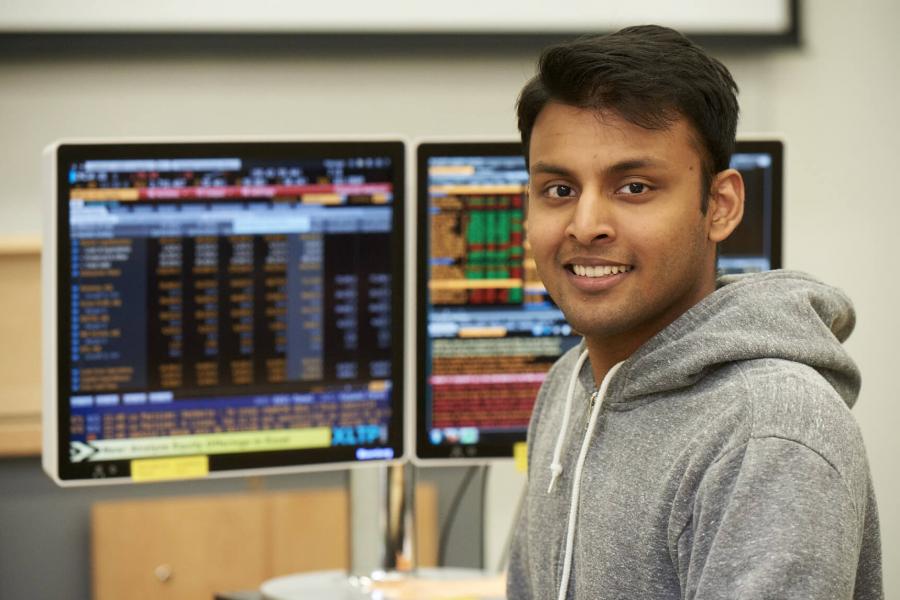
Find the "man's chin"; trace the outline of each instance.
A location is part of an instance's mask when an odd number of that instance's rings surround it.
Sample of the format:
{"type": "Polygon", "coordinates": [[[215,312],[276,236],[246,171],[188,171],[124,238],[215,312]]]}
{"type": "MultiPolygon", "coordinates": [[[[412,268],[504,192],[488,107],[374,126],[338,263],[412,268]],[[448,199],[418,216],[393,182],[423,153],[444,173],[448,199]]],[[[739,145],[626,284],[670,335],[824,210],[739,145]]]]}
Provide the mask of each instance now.
{"type": "Polygon", "coordinates": [[[563,311],[567,321],[575,333],[589,339],[595,339],[599,340],[611,338],[621,335],[629,330],[629,324],[623,319],[603,319],[601,322],[596,319],[584,318],[577,316],[571,316],[563,311]]]}

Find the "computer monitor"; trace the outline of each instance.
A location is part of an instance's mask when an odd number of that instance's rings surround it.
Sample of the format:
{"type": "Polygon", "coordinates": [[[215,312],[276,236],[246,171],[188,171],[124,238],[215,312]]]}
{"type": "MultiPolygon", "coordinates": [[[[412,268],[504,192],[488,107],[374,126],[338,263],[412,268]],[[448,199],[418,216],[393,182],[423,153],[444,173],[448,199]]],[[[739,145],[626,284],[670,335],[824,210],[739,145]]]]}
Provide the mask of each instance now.
{"type": "Polygon", "coordinates": [[[782,268],[782,211],[784,154],[783,141],[776,139],[739,139],[730,166],[740,171],[745,185],[745,209],[742,222],[719,247],[718,270],[723,273],[750,273],[782,268]]]}
{"type": "MultiPolygon", "coordinates": [[[[420,461],[458,459],[465,461],[513,456],[515,445],[524,442],[534,400],[548,369],[560,355],[580,342],[540,282],[522,230],[527,174],[519,142],[436,141],[419,143],[417,150],[418,255],[417,259],[418,313],[415,430],[415,455],[420,461]]],[[[720,250],[719,269],[725,272],[748,272],[780,268],[781,252],[782,143],[777,140],[739,141],[731,164],[742,172],[746,183],[747,197],[744,221],[720,250]]]]}
{"type": "Polygon", "coordinates": [[[267,141],[118,142],[114,143],[62,142],[47,148],[49,211],[44,243],[44,468],[60,485],[285,472],[396,458],[403,456],[404,225],[405,145],[401,140],[353,141],[267,141]]]}

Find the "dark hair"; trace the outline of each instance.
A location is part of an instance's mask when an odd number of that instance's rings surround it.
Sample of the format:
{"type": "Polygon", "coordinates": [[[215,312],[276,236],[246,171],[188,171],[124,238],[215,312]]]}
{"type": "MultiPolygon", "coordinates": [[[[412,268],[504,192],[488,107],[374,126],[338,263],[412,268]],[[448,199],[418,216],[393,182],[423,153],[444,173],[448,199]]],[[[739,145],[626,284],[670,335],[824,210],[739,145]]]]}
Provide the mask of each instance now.
{"type": "Polygon", "coordinates": [[[678,118],[686,118],[695,131],[695,142],[701,158],[703,193],[701,210],[705,213],[708,205],[708,192],[715,174],[728,168],[733,149],[739,109],[736,97],[738,88],[727,68],[677,31],[656,25],[646,25],[626,28],[605,36],[585,37],[546,48],[539,59],[537,74],[523,87],[517,103],[518,123],[527,164],[531,134],[538,115],[548,102],[553,101],[599,112],[612,111],[631,123],[647,129],[668,129],[678,118]]]}

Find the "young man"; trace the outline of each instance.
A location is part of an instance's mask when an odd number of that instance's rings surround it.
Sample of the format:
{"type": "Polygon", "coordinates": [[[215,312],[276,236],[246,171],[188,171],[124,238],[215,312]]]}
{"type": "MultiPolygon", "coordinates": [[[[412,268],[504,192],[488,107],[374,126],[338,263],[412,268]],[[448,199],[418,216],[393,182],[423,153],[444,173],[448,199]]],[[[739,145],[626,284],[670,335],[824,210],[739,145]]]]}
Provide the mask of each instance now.
{"type": "Polygon", "coordinates": [[[716,247],[742,220],[744,195],[741,175],[729,167],[738,113],[735,83],[725,67],[673,30],[648,25],[554,47],[542,54],[537,75],[522,90],[517,113],[531,178],[526,225],[538,272],[549,292],[584,341],[556,362],[539,393],[529,431],[529,478],[526,501],[513,543],[508,581],[508,598],[660,599],[683,598],[883,598],[877,511],[862,440],[850,411],[861,384],[857,368],[841,346],[856,320],[848,297],[804,274],[783,272],[715,279],[716,247]]]}

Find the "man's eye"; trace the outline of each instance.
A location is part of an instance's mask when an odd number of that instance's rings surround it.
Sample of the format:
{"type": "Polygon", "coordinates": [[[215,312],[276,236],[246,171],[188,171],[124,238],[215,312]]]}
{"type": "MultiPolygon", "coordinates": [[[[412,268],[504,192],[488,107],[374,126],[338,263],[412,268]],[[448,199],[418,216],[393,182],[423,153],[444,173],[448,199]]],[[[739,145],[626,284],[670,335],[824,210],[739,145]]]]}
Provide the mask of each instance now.
{"type": "Polygon", "coordinates": [[[565,185],[551,185],[546,190],[546,194],[551,197],[556,198],[563,198],[570,197],[574,195],[574,191],[572,187],[565,185]]]}
{"type": "Polygon", "coordinates": [[[635,195],[644,193],[650,190],[649,186],[643,183],[637,182],[631,182],[622,187],[617,192],[629,195],[635,195]]]}

